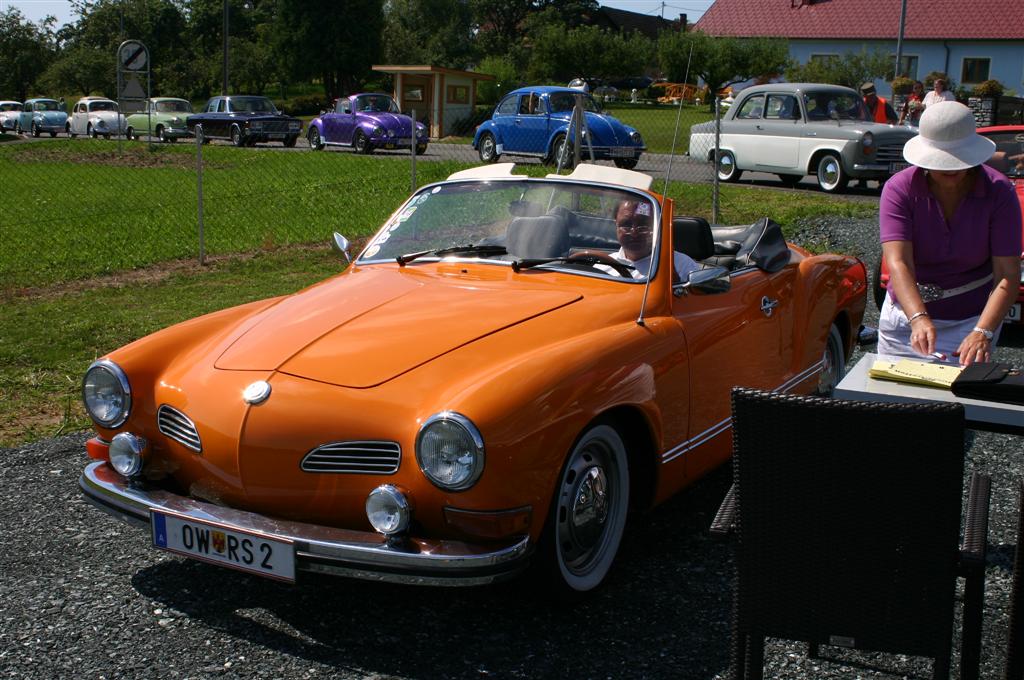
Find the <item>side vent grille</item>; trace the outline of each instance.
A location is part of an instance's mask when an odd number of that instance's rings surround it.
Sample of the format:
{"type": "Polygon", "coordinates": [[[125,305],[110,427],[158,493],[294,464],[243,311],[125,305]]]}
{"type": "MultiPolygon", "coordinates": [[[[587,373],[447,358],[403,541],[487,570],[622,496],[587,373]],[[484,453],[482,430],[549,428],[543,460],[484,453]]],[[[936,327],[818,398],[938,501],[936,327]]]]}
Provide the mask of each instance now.
{"type": "Polygon", "coordinates": [[[159,431],[189,449],[197,453],[202,453],[202,444],[195,424],[183,413],[165,404],[159,407],[157,417],[159,431]]]}
{"type": "Polygon", "coordinates": [[[384,474],[394,474],[398,469],[401,457],[400,445],[396,442],[378,441],[351,441],[325,444],[309,452],[303,459],[300,466],[303,471],[315,473],[384,474]]]}

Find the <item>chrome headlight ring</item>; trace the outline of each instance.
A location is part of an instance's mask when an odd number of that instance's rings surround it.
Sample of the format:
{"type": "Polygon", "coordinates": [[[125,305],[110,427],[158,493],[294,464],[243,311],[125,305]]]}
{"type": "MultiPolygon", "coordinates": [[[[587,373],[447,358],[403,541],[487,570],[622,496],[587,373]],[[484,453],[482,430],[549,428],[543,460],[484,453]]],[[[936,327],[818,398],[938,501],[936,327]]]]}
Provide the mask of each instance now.
{"type": "Polygon", "coordinates": [[[106,428],[116,428],[123,424],[129,416],[131,409],[131,388],[126,374],[117,364],[108,359],[102,359],[91,363],[83,378],[82,391],[83,402],[90,417],[96,424],[106,428]],[[101,408],[112,411],[105,416],[97,414],[96,409],[101,408]],[[110,404],[120,400],[120,404],[110,404]]]}
{"type": "Polygon", "coordinates": [[[417,434],[415,450],[417,462],[422,472],[435,486],[448,491],[461,491],[472,487],[481,476],[485,465],[485,449],[483,439],[478,429],[467,417],[453,411],[443,411],[432,416],[425,421],[417,434]]]}

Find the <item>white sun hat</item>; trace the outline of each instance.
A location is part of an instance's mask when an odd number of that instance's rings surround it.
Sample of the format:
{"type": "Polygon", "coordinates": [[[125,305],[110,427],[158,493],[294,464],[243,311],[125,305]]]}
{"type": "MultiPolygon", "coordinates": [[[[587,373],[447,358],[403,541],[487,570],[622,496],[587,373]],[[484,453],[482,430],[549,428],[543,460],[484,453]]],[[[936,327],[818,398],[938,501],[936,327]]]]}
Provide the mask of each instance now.
{"type": "Polygon", "coordinates": [[[919,135],[908,140],[902,153],[908,162],[924,169],[942,171],[957,171],[977,166],[990,159],[996,150],[995,142],[976,133],[975,121],[971,110],[959,102],[951,101],[941,101],[927,107],[919,120],[919,135]]]}

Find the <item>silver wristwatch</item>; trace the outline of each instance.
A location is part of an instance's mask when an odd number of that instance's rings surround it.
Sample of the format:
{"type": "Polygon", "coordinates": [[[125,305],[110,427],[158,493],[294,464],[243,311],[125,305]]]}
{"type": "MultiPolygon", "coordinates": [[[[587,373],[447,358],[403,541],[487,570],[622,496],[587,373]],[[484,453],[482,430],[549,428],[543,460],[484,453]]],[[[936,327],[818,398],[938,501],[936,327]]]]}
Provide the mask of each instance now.
{"type": "Polygon", "coordinates": [[[992,341],[994,336],[994,332],[986,329],[979,326],[977,326],[972,329],[972,331],[981,333],[987,341],[992,341]]]}

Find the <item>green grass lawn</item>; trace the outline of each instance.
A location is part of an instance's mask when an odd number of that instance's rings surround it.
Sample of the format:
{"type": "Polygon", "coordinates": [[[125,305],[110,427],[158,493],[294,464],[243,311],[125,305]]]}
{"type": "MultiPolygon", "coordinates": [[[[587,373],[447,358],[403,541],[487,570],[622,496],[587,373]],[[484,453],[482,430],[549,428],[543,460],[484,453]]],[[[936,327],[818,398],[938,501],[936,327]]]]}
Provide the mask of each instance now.
{"type": "Polygon", "coordinates": [[[690,126],[711,120],[712,116],[707,107],[701,106],[683,105],[681,112],[678,106],[661,105],[639,106],[617,106],[613,104],[605,104],[605,111],[624,123],[637,129],[642,135],[648,151],[654,153],[669,153],[672,149],[673,139],[678,118],[678,138],[676,142],[676,154],[682,154],[688,151],[690,126]]]}
{"type": "MultiPolygon", "coordinates": [[[[196,265],[196,211],[194,149],[186,145],[162,146],[150,153],[144,144],[126,144],[120,157],[113,142],[57,141],[0,147],[0,173],[4,178],[4,248],[0,249],[0,391],[0,446],[9,446],[89,424],[79,403],[80,377],[91,360],[157,329],[210,311],[266,297],[291,293],[341,270],[342,264],[326,245],[332,231],[339,231],[355,241],[370,236],[409,192],[408,160],[337,153],[285,153],[214,146],[202,150],[209,164],[204,173],[208,266],[196,265]]],[[[878,211],[874,204],[818,195],[746,187],[722,186],[722,222],[738,224],[769,215],[785,227],[800,219],[820,215],[868,216],[878,211]]],[[[672,183],[667,193],[677,201],[676,212],[710,217],[711,185],[672,183]]],[[[416,164],[419,185],[438,180],[470,164],[426,162],[416,164]]],[[[533,164],[523,167],[532,176],[544,176],[551,169],[533,164]]]]}

